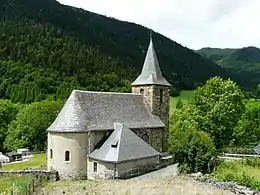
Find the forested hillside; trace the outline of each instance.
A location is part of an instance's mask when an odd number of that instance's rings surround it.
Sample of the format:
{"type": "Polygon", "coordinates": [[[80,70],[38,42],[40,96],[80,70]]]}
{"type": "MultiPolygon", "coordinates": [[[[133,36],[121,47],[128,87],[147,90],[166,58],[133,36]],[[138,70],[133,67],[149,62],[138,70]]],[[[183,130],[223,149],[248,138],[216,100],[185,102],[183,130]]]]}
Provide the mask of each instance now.
{"type": "Polygon", "coordinates": [[[207,48],[203,48],[197,51],[198,53],[207,58],[220,65],[221,67],[226,68],[235,74],[236,76],[235,75],[236,80],[240,82],[240,84],[250,86],[257,86],[260,82],[260,49],[255,47],[244,47],[246,48],[236,49],[229,49],[207,48]],[[250,82],[251,84],[248,83],[250,82]]]}
{"type": "MultiPolygon", "coordinates": [[[[33,0],[0,0],[0,7],[0,74],[0,98],[6,98],[16,102],[31,102],[44,99],[50,96],[57,98],[66,98],[73,88],[91,90],[114,91],[130,91],[130,83],[140,74],[149,40],[149,29],[132,23],[124,22],[72,7],[62,5],[54,0],[37,1],[33,0]]],[[[156,50],[165,77],[176,87],[180,89],[190,89],[211,77],[217,75],[224,77],[230,76],[224,69],[194,52],[161,35],[154,32],[153,37],[156,50]]]]}

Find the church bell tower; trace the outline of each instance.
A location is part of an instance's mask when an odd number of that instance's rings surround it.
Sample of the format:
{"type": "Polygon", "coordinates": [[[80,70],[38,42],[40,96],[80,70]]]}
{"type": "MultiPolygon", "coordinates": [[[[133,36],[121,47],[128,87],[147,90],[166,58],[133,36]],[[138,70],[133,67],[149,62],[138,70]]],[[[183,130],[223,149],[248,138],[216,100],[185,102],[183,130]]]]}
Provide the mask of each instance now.
{"type": "Polygon", "coordinates": [[[163,77],[155,51],[153,44],[152,36],[150,36],[150,41],[148,49],[141,74],[138,77],[132,84],[132,93],[137,94],[142,94],[153,115],[158,116],[165,125],[165,128],[163,132],[162,147],[163,152],[166,152],[168,149],[168,145],[169,123],[169,115],[170,97],[169,93],[171,85],[167,80],[163,77]]]}

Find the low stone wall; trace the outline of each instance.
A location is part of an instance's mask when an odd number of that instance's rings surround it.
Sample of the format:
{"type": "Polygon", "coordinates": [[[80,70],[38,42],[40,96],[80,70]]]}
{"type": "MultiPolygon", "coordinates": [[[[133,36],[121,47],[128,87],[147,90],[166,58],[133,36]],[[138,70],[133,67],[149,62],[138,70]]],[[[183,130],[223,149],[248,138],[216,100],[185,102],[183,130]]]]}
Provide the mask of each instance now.
{"type": "Polygon", "coordinates": [[[59,175],[57,171],[38,170],[18,170],[16,171],[0,171],[0,178],[1,176],[10,175],[25,175],[32,176],[38,179],[44,179],[48,180],[55,181],[59,180],[59,175]]]}
{"type": "Polygon", "coordinates": [[[204,183],[209,184],[220,189],[228,190],[234,193],[234,194],[249,195],[260,195],[260,191],[254,190],[244,186],[238,185],[237,183],[233,182],[222,182],[218,181],[215,179],[204,176],[200,173],[197,173],[195,174],[188,175],[194,178],[193,179],[204,183]]]}

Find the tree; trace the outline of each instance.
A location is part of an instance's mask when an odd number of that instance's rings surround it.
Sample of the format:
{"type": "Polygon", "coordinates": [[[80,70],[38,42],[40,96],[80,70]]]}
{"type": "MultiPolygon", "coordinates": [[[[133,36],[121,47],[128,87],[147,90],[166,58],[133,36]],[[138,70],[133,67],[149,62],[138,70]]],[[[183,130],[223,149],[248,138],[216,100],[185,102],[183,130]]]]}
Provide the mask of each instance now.
{"type": "Polygon", "coordinates": [[[256,146],[259,143],[260,139],[260,103],[258,102],[253,102],[251,103],[247,103],[245,113],[244,113],[239,121],[234,133],[235,135],[235,143],[233,143],[237,146],[241,146],[246,147],[244,146],[252,147],[256,146]]]}
{"type": "Polygon", "coordinates": [[[256,96],[259,100],[260,98],[260,84],[259,84],[256,89],[256,96]]]}
{"type": "Polygon", "coordinates": [[[9,100],[0,100],[0,151],[2,151],[4,150],[3,145],[6,135],[8,129],[8,125],[15,119],[16,115],[18,112],[21,106],[13,103],[9,100]]]}
{"type": "Polygon", "coordinates": [[[245,110],[245,106],[243,102],[244,95],[241,90],[234,82],[229,79],[225,80],[219,77],[215,77],[207,81],[205,85],[195,90],[192,100],[192,102],[199,111],[199,115],[203,117],[205,121],[201,121],[200,125],[200,129],[204,131],[209,133],[212,137],[217,148],[219,149],[228,145],[229,145],[233,138],[234,129],[237,125],[238,121],[245,110]]]}
{"type": "Polygon", "coordinates": [[[214,144],[209,134],[200,130],[200,126],[198,121],[200,121],[199,111],[192,105],[185,105],[180,109],[176,109],[173,114],[170,121],[169,147],[169,153],[173,154],[174,158],[179,164],[179,171],[188,173],[201,171],[203,173],[209,172],[213,169],[215,160],[216,152],[214,144]]]}
{"type": "Polygon", "coordinates": [[[176,109],[181,109],[183,107],[183,103],[182,100],[179,99],[176,103],[176,109]]]}
{"type": "Polygon", "coordinates": [[[50,100],[45,100],[41,102],[37,102],[27,105],[21,109],[17,115],[16,120],[12,121],[8,128],[7,136],[4,144],[6,148],[10,151],[15,150],[22,147],[28,148],[32,150],[38,151],[45,150],[46,146],[47,135],[46,130],[51,123],[53,122],[62,106],[62,102],[58,101],[57,102],[50,100]]]}

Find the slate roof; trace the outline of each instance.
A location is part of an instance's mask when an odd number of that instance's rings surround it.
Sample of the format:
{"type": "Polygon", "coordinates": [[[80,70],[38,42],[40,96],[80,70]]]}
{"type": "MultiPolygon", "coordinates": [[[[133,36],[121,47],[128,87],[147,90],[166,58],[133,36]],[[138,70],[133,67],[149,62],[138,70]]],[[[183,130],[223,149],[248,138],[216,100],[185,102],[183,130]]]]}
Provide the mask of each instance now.
{"type": "Polygon", "coordinates": [[[106,141],[101,147],[101,148],[95,150],[90,154],[89,155],[90,158],[106,162],[118,163],[127,161],[152,157],[160,156],[161,154],[140,138],[125,125],[126,124],[115,123],[114,125],[114,129],[115,129],[108,139],[106,141]]]}
{"type": "Polygon", "coordinates": [[[260,155],[260,144],[258,145],[254,148],[254,150],[255,152],[260,155]]]}
{"type": "Polygon", "coordinates": [[[152,115],[142,96],[129,93],[96,92],[74,90],[70,96],[55,120],[47,130],[47,131],[60,132],[84,132],[102,130],[114,130],[114,123],[125,123],[128,127],[132,129],[145,128],[158,128],[165,127],[164,123],[156,116],[152,115]]]}
{"type": "Polygon", "coordinates": [[[158,85],[171,86],[171,84],[164,78],[160,69],[159,63],[154,49],[152,38],[151,37],[150,42],[146,56],[142,71],[138,78],[132,83],[132,86],[144,85],[148,85],[153,84],[158,85]]]}

